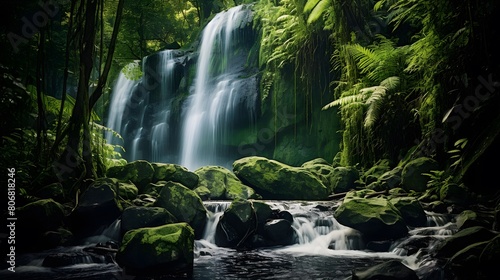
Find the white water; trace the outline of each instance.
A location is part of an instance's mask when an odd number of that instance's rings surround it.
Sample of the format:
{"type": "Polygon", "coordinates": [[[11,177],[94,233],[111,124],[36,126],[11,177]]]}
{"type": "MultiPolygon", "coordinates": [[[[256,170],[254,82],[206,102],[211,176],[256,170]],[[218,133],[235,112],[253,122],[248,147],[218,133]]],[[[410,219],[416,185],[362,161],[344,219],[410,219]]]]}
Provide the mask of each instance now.
{"type": "Polygon", "coordinates": [[[237,33],[237,25],[248,12],[243,6],[238,6],[218,14],[208,24],[203,31],[196,72],[194,91],[188,102],[188,109],[184,117],[181,145],[181,164],[192,170],[205,165],[227,165],[231,158],[225,158],[225,152],[223,146],[232,132],[232,125],[238,114],[253,114],[251,109],[247,112],[237,112],[236,106],[239,92],[242,86],[237,76],[239,69],[232,69],[233,42],[237,33]]]}

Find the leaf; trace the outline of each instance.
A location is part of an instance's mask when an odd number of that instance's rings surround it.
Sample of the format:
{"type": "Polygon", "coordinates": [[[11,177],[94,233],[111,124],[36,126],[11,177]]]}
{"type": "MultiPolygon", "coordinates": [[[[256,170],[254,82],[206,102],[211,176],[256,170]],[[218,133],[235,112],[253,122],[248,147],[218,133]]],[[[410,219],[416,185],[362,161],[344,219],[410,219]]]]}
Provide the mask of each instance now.
{"type": "Polygon", "coordinates": [[[316,6],[320,0],[309,0],[305,5],[303,11],[305,14],[309,14],[316,6]]]}
{"type": "Polygon", "coordinates": [[[321,0],[314,8],[310,14],[307,21],[308,24],[311,24],[315,22],[320,18],[330,5],[330,0],[321,0]]]}

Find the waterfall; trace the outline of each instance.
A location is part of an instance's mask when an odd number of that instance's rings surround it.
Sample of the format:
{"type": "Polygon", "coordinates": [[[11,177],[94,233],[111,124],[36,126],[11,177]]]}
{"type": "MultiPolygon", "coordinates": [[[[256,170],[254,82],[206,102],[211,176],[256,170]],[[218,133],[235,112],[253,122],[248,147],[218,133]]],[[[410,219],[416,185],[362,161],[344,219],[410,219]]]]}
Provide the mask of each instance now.
{"type": "MultiPolygon", "coordinates": [[[[204,165],[218,165],[229,167],[238,156],[238,145],[243,144],[237,137],[241,131],[249,132],[256,122],[258,94],[258,76],[257,61],[247,61],[256,36],[251,29],[252,13],[249,5],[242,5],[217,14],[207,25],[202,32],[200,44],[197,51],[187,50],[165,50],[143,58],[142,68],[143,76],[139,81],[130,81],[122,72],[113,90],[107,126],[118,132],[124,139],[123,147],[127,150],[123,157],[129,161],[141,159],[157,162],[164,162],[181,164],[192,170],[204,165]]],[[[108,143],[117,143],[109,134],[107,138],[108,143]]]]}
{"type": "Polygon", "coordinates": [[[243,118],[252,120],[254,116],[253,108],[244,108],[238,107],[244,97],[243,93],[247,85],[240,77],[242,69],[237,66],[242,62],[237,60],[235,48],[237,50],[239,25],[248,15],[249,11],[243,6],[238,6],[218,14],[208,24],[203,31],[196,71],[195,86],[188,102],[188,108],[183,125],[182,137],[181,164],[192,170],[204,165],[217,164],[225,166],[234,158],[230,156],[224,146],[234,130],[233,128],[237,120],[243,118]]]}

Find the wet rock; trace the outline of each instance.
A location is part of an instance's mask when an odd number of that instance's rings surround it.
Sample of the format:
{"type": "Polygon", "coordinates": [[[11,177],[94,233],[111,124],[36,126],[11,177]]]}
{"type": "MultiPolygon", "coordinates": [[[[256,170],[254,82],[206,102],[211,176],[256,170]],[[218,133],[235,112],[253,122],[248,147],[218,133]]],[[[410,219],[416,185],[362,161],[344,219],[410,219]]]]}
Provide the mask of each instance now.
{"type": "Polygon", "coordinates": [[[127,232],[123,238],[122,243],[116,255],[116,260],[119,265],[123,267],[126,273],[131,275],[150,276],[156,276],[174,274],[178,275],[188,274],[192,274],[194,258],[194,230],[186,223],[178,223],[158,227],[137,229],[127,232]]]}
{"type": "Polygon", "coordinates": [[[135,185],[139,188],[139,193],[142,188],[152,181],[154,173],[154,169],[152,165],[148,162],[143,160],[138,160],[128,163],[123,166],[116,166],[110,167],[107,171],[107,177],[112,178],[116,178],[123,182],[131,181],[135,185]]]}
{"type": "Polygon", "coordinates": [[[387,189],[392,190],[390,189],[398,188],[401,184],[402,180],[401,176],[403,168],[401,167],[395,167],[395,168],[382,174],[378,179],[378,180],[379,185],[380,183],[381,189],[387,189]]]}
{"type": "Polygon", "coordinates": [[[390,201],[400,212],[404,220],[408,226],[415,227],[421,227],[426,225],[427,221],[427,216],[422,206],[417,199],[410,197],[400,197],[396,198],[391,198],[390,201]]]}
{"type": "Polygon", "coordinates": [[[469,198],[470,198],[469,194],[470,192],[466,187],[451,183],[449,183],[441,187],[439,195],[440,195],[440,200],[446,203],[452,204],[456,204],[461,206],[470,204],[469,203],[469,198]]]}
{"type": "Polygon", "coordinates": [[[43,240],[42,244],[44,245],[44,248],[54,248],[60,246],[64,246],[71,245],[73,241],[73,235],[69,230],[62,228],[60,228],[55,231],[48,231],[44,233],[42,240],[43,240]]]}
{"type": "Polygon", "coordinates": [[[111,255],[106,256],[89,252],[71,252],[69,253],[61,253],[51,254],[44,258],[42,266],[47,267],[56,268],[73,265],[82,264],[100,264],[113,263],[114,261],[111,255]]]}
{"type": "Polygon", "coordinates": [[[216,245],[224,247],[236,247],[240,246],[249,238],[252,233],[254,233],[257,227],[255,210],[251,202],[246,200],[234,200],[221,217],[216,229],[215,241],[216,245]]]}
{"type": "Polygon", "coordinates": [[[413,190],[419,192],[424,192],[427,188],[427,182],[429,181],[429,177],[423,174],[429,173],[433,170],[438,170],[439,166],[437,162],[431,158],[421,157],[407,163],[404,167],[401,174],[402,178],[402,185],[404,189],[408,191],[413,190]]]}
{"type": "Polygon", "coordinates": [[[437,248],[436,256],[439,257],[449,258],[456,254],[456,253],[464,248],[473,244],[490,240],[495,237],[495,233],[483,227],[470,227],[462,230],[444,240],[437,248]]]}
{"type": "Polygon", "coordinates": [[[266,239],[272,243],[270,244],[281,245],[290,245],[294,243],[294,231],[291,226],[291,222],[285,219],[275,219],[267,222],[264,226],[264,231],[266,239]]]}
{"type": "Polygon", "coordinates": [[[234,162],[233,166],[233,170],[237,177],[245,184],[253,188],[266,199],[303,199],[318,200],[327,198],[328,191],[325,185],[314,175],[309,171],[300,167],[292,167],[274,160],[254,156],[243,158],[234,162]]]}
{"type": "Polygon", "coordinates": [[[341,206],[335,211],[334,215],[338,222],[344,225],[355,229],[359,231],[369,240],[384,240],[395,239],[403,237],[408,233],[407,227],[399,211],[385,198],[363,198],[346,196],[341,206]]]}
{"type": "Polygon", "coordinates": [[[108,178],[101,178],[103,179],[98,179],[88,187],[86,191],[82,194],[76,207],[69,215],[70,228],[75,235],[82,237],[89,236],[96,233],[96,231],[105,226],[109,225],[119,217],[122,211],[122,207],[117,197],[117,184],[112,180],[108,178]]]}
{"type": "Polygon", "coordinates": [[[334,193],[340,193],[350,191],[356,187],[356,181],[360,178],[358,170],[354,167],[336,167],[333,172],[332,177],[332,187],[334,193]]]}
{"type": "Polygon", "coordinates": [[[447,213],[447,206],[444,202],[440,201],[433,201],[426,206],[426,210],[437,213],[447,213]]]}
{"type": "Polygon", "coordinates": [[[201,237],[207,220],[207,211],[200,198],[195,192],[182,185],[179,183],[168,181],[161,189],[158,197],[153,206],[165,208],[169,212],[175,216],[178,221],[182,222],[186,222],[193,228],[197,238],[201,237]]]}
{"type": "Polygon", "coordinates": [[[203,187],[207,188],[210,192],[209,198],[214,200],[221,199],[233,200],[236,199],[249,199],[260,198],[253,189],[245,185],[228,169],[218,166],[205,166],[196,170],[195,172],[199,177],[198,188],[203,187]]]}
{"type": "Polygon", "coordinates": [[[410,280],[417,280],[419,279],[417,275],[414,271],[403,264],[399,261],[393,260],[392,261],[388,261],[378,265],[373,266],[367,269],[366,268],[360,269],[355,269],[352,274],[352,280],[410,280]]]}
{"type": "Polygon", "coordinates": [[[166,209],[158,207],[129,207],[122,212],[121,226],[124,233],[130,230],[147,227],[155,227],[167,224],[177,223],[177,219],[169,212],[166,209]]]}
{"type": "Polygon", "coordinates": [[[199,179],[198,175],[184,167],[176,164],[160,163],[152,163],[154,170],[153,182],[164,181],[170,181],[177,182],[185,186],[190,189],[193,189],[197,187],[199,179]]]}

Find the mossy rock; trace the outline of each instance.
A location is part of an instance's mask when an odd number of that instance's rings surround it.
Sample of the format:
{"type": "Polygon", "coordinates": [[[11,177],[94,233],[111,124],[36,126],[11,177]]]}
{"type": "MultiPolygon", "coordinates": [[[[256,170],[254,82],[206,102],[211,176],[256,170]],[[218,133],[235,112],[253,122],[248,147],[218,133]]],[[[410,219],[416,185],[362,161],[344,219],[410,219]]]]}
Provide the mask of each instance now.
{"type": "Polygon", "coordinates": [[[148,162],[144,160],[139,160],[130,162],[123,166],[116,166],[110,167],[107,171],[107,177],[116,178],[123,182],[131,181],[134,184],[139,188],[139,192],[145,186],[152,181],[154,173],[154,169],[152,165],[148,162]]]}
{"type": "Polygon", "coordinates": [[[429,176],[423,175],[431,173],[434,170],[438,170],[439,166],[437,162],[433,159],[425,157],[421,157],[411,161],[407,163],[404,167],[402,171],[402,184],[403,188],[407,191],[412,191],[422,192],[427,189],[427,184],[430,179],[429,176]]]}
{"type": "Polygon", "coordinates": [[[415,227],[422,227],[426,225],[427,221],[427,216],[422,206],[418,200],[414,198],[410,197],[399,197],[397,198],[391,198],[390,201],[400,212],[404,220],[408,226],[415,227]]]}
{"type": "Polygon", "coordinates": [[[153,206],[164,208],[176,217],[178,221],[189,223],[194,230],[197,238],[202,236],[207,217],[207,211],[200,197],[192,190],[191,190],[179,183],[168,181],[161,189],[158,197],[153,206]]]}
{"type": "Polygon", "coordinates": [[[440,200],[446,203],[453,204],[464,205],[468,205],[470,196],[469,194],[470,192],[466,187],[458,185],[453,183],[448,183],[450,184],[446,184],[440,188],[439,196],[440,200]]]}
{"type": "Polygon", "coordinates": [[[380,160],[376,163],[373,166],[363,173],[363,177],[366,184],[369,184],[375,181],[383,174],[391,170],[390,165],[390,161],[387,159],[384,159],[380,160]]]}
{"type": "Polygon", "coordinates": [[[401,176],[403,168],[401,167],[397,167],[393,169],[384,173],[380,176],[379,175],[378,181],[380,184],[382,189],[387,189],[392,190],[390,189],[398,188],[401,184],[402,181],[401,176]]]}
{"type": "Polygon", "coordinates": [[[121,224],[122,232],[126,232],[130,230],[147,227],[155,227],[167,224],[177,223],[177,219],[169,212],[165,209],[160,207],[129,207],[122,212],[121,224]]]}
{"type": "Polygon", "coordinates": [[[334,172],[334,168],[325,160],[321,158],[318,158],[304,163],[301,167],[309,171],[319,179],[328,189],[328,193],[332,193],[334,188],[332,180],[333,178],[332,176],[334,172]]]}
{"type": "Polygon", "coordinates": [[[155,276],[187,273],[192,274],[194,259],[194,230],[186,223],[177,223],[151,228],[144,228],[128,231],[124,236],[120,247],[116,255],[116,260],[118,264],[124,268],[127,274],[145,276],[155,276]]]}
{"type": "Polygon", "coordinates": [[[335,211],[334,215],[338,222],[344,225],[358,230],[370,240],[387,240],[400,238],[406,236],[408,232],[407,227],[401,214],[386,198],[352,198],[346,197],[340,207],[335,211]]]}
{"type": "Polygon", "coordinates": [[[118,182],[118,193],[121,198],[128,200],[134,200],[136,197],[137,199],[138,192],[138,188],[133,184],[131,182],[129,183],[120,182],[119,184],[118,182]]]}
{"type": "Polygon", "coordinates": [[[196,170],[195,172],[199,177],[198,187],[206,187],[210,192],[209,199],[213,200],[222,199],[226,200],[243,199],[253,199],[259,197],[252,188],[245,185],[229,170],[223,167],[217,166],[205,166],[196,170]]]}
{"type": "Polygon", "coordinates": [[[154,170],[153,182],[164,181],[171,181],[180,183],[190,189],[193,189],[197,187],[199,179],[198,175],[184,167],[176,164],[160,163],[152,163],[154,170]]]}
{"type": "Polygon", "coordinates": [[[265,199],[294,199],[319,200],[327,198],[328,191],[325,185],[314,175],[309,171],[300,167],[292,167],[274,160],[270,160],[262,157],[247,157],[233,162],[233,170],[237,177],[245,184],[251,187],[259,193],[265,199]]]}
{"type": "Polygon", "coordinates": [[[449,258],[451,257],[464,248],[473,244],[490,240],[496,236],[495,233],[483,227],[472,227],[461,230],[450,237],[446,239],[438,246],[436,254],[439,257],[449,258]]]}
{"type": "Polygon", "coordinates": [[[60,203],[56,202],[52,199],[43,199],[28,204],[17,209],[16,212],[19,222],[19,231],[24,231],[32,233],[43,233],[47,231],[56,230],[62,225],[65,214],[64,208],[60,203]]]}
{"type": "Polygon", "coordinates": [[[359,172],[355,167],[335,167],[332,176],[332,188],[334,193],[341,193],[350,191],[356,187],[356,181],[360,179],[359,172]]]}
{"type": "Polygon", "coordinates": [[[235,247],[241,243],[239,242],[244,242],[243,238],[247,237],[247,233],[255,230],[256,224],[256,216],[254,208],[251,201],[246,200],[234,200],[226,211],[225,209],[223,216],[220,219],[216,229],[215,242],[218,246],[227,247],[235,247]]]}
{"type": "Polygon", "coordinates": [[[210,200],[211,198],[211,194],[210,190],[206,187],[205,187],[201,186],[203,187],[198,187],[195,189],[194,190],[197,194],[203,201],[210,200]]]}

